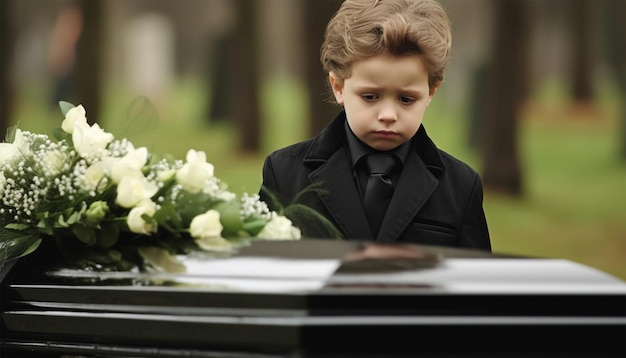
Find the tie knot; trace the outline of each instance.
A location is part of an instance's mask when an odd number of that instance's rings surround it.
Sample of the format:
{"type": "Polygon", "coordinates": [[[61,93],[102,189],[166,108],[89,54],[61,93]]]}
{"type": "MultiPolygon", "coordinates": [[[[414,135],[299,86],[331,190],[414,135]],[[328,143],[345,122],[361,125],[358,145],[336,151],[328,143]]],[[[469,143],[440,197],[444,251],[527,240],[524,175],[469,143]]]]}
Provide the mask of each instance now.
{"type": "Polygon", "coordinates": [[[377,154],[371,154],[366,157],[366,163],[371,175],[372,174],[382,174],[389,175],[392,171],[396,164],[396,161],[393,154],[375,153],[377,154]]]}

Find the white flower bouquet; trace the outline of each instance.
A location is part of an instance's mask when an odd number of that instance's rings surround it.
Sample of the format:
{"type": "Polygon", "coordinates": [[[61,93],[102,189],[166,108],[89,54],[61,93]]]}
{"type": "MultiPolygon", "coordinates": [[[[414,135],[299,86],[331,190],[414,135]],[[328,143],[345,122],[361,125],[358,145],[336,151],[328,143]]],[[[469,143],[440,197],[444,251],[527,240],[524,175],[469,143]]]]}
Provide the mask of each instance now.
{"type": "Polygon", "coordinates": [[[288,218],[273,211],[255,195],[245,194],[238,198],[214,174],[214,166],[206,161],[206,154],[201,151],[189,150],[185,161],[158,157],[148,152],[146,148],[135,148],[128,139],[118,139],[95,124],[89,126],[84,107],[60,101],[60,106],[65,117],[61,127],[53,131],[54,141],[46,135],[22,131],[16,127],[9,128],[5,142],[0,144],[0,262],[34,252],[43,240],[53,240],[68,263],[84,268],[104,270],[156,269],[171,272],[184,272],[185,266],[177,259],[177,255],[208,251],[215,252],[229,251],[250,239],[298,240],[302,233],[288,218]]]}

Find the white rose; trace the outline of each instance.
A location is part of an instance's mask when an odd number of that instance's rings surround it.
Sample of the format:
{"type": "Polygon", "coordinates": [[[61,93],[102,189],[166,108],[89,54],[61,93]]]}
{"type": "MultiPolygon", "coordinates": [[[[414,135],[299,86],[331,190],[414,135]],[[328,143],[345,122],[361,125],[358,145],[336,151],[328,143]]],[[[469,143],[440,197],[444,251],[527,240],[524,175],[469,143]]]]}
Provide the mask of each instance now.
{"type": "Polygon", "coordinates": [[[176,178],[178,183],[182,185],[184,189],[192,193],[196,193],[203,188],[206,180],[214,176],[214,166],[206,161],[206,154],[201,151],[189,150],[186,157],[187,162],[183,166],[177,173],[176,178]]]}
{"type": "Polygon", "coordinates": [[[106,175],[110,177],[112,168],[120,159],[120,158],[113,157],[109,156],[104,156],[100,158],[100,159],[97,163],[103,168],[106,174],[106,175]]]}
{"type": "Polygon", "coordinates": [[[220,213],[215,210],[210,210],[205,213],[198,215],[191,220],[190,227],[190,233],[199,247],[207,251],[228,251],[232,249],[231,243],[227,240],[221,237],[223,227],[220,221],[220,213]]]}
{"type": "Polygon", "coordinates": [[[128,175],[120,180],[117,189],[117,193],[116,202],[121,206],[127,208],[132,208],[144,200],[150,198],[157,193],[158,189],[157,185],[147,180],[145,177],[137,175],[128,175]]]}
{"type": "Polygon", "coordinates": [[[217,238],[221,237],[223,227],[220,221],[220,213],[215,210],[208,210],[206,213],[195,216],[192,220],[190,224],[190,233],[193,238],[198,239],[213,238],[217,238]]]}
{"type": "Polygon", "coordinates": [[[20,154],[25,155],[29,155],[30,153],[30,144],[28,140],[27,141],[23,133],[20,129],[16,129],[13,143],[20,154]]]}
{"type": "Polygon", "coordinates": [[[257,238],[271,240],[283,240],[300,239],[301,233],[299,229],[293,226],[291,221],[287,218],[283,216],[275,216],[269,221],[257,236],[257,238]]]}
{"type": "Polygon", "coordinates": [[[148,153],[147,148],[142,147],[137,149],[132,148],[125,156],[114,162],[111,168],[111,178],[114,183],[119,183],[122,178],[132,172],[140,174],[143,167],[147,163],[148,153]]]}
{"type": "Polygon", "coordinates": [[[16,146],[12,143],[0,143],[0,164],[7,162],[11,159],[16,155],[18,151],[16,146]]]}
{"type": "Polygon", "coordinates": [[[157,226],[146,222],[141,216],[145,214],[151,216],[155,214],[156,210],[156,204],[149,200],[145,200],[140,202],[137,206],[130,210],[127,219],[127,224],[130,230],[135,233],[140,234],[149,235],[157,231],[157,226]]]}
{"type": "Polygon", "coordinates": [[[14,157],[19,154],[26,155],[30,152],[29,143],[24,137],[23,133],[20,129],[16,129],[14,139],[12,143],[0,143],[0,164],[4,163],[10,160],[14,157]]]}
{"type": "Polygon", "coordinates": [[[84,158],[94,156],[104,152],[108,144],[115,140],[113,135],[102,130],[97,123],[90,127],[87,123],[77,122],[74,127],[74,131],[72,135],[75,150],[84,158]]]}
{"type": "Polygon", "coordinates": [[[66,114],[65,118],[62,123],[62,128],[66,133],[73,134],[76,123],[82,123],[87,124],[86,112],[83,106],[79,105],[69,110],[66,114]]]}
{"type": "Polygon", "coordinates": [[[99,191],[103,190],[107,183],[106,176],[106,171],[104,166],[99,162],[92,165],[87,168],[84,174],[83,185],[84,190],[88,192],[93,191],[99,191]]]}

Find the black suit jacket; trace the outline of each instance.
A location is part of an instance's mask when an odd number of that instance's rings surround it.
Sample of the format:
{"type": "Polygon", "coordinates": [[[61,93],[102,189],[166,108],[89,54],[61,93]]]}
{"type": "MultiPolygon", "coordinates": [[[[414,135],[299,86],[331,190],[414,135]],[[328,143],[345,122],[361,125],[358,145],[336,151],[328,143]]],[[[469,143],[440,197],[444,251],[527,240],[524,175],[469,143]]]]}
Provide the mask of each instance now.
{"type": "Polygon", "coordinates": [[[343,110],[320,134],[313,138],[273,152],[265,160],[263,170],[263,187],[275,195],[280,201],[279,205],[272,204],[272,197],[262,189],[260,193],[262,200],[266,201],[272,210],[278,210],[280,205],[287,207],[302,190],[312,184],[318,184],[321,190],[299,198],[298,202],[314,209],[334,223],[347,239],[374,240],[381,242],[406,242],[422,244],[471,248],[491,251],[490,239],[482,205],[483,195],[482,183],[478,173],[464,163],[437,148],[428,136],[423,125],[412,139],[412,145],[401,173],[378,237],[374,238],[369,228],[359,192],[354,179],[344,126],[346,118],[343,110]]]}

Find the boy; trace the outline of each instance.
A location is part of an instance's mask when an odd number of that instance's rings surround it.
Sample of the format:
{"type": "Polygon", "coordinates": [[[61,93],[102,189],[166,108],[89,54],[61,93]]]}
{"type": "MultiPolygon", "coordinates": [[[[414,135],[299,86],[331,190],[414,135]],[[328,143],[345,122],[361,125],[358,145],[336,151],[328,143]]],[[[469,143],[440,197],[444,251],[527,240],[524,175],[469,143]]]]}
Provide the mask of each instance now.
{"type": "MultiPolygon", "coordinates": [[[[346,0],[328,24],[321,52],[321,60],[336,102],[344,109],[317,137],[276,151],[266,158],[263,169],[262,199],[275,210],[278,205],[287,205],[297,198],[298,202],[315,210],[333,223],[345,238],[385,242],[407,242],[430,245],[463,247],[491,251],[490,239],[482,205],[483,191],[480,176],[467,165],[435,147],[421,124],[426,109],[441,84],[451,45],[451,32],[448,17],[437,0],[346,0]],[[313,184],[317,189],[304,195],[297,195],[313,184]],[[272,203],[273,194],[281,203],[276,205],[272,203]]],[[[305,236],[320,236],[320,232],[306,232],[306,222],[299,222],[305,236]]]]}

